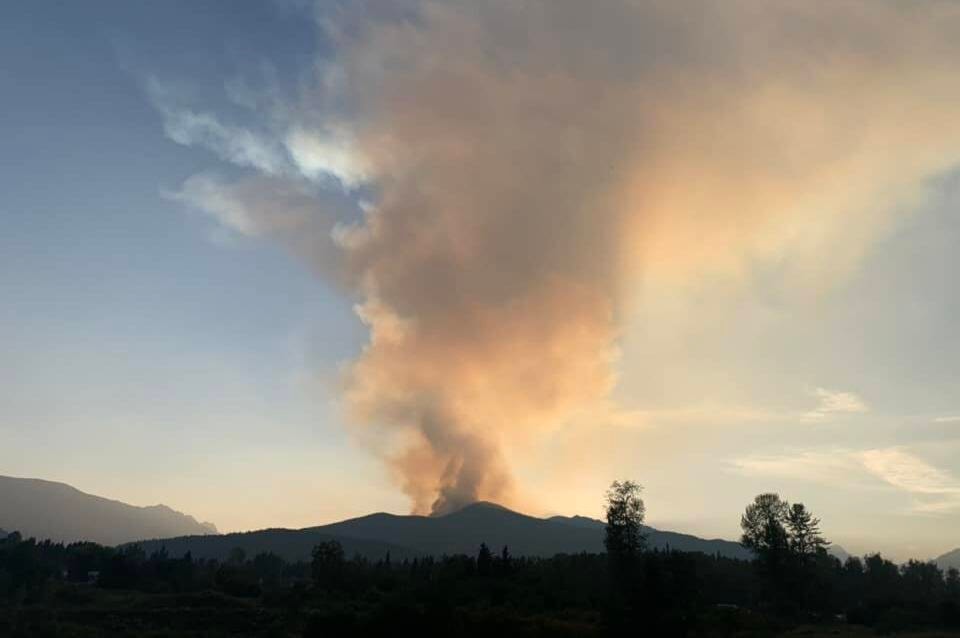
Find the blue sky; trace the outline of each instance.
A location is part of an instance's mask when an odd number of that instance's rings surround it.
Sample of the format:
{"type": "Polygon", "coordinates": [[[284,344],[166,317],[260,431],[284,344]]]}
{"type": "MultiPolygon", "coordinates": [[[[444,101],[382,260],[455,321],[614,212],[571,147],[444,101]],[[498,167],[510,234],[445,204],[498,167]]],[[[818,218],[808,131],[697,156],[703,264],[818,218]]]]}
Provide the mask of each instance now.
{"type": "Polygon", "coordinates": [[[696,533],[734,537],[739,509],[757,492],[773,488],[812,507],[830,535],[851,550],[929,557],[953,548],[960,511],[960,399],[957,272],[960,127],[948,65],[940,57],[960,19],[925,2],[908,30],[892,4],[854,4],[800,26],[775,2],[753,33],[782,28],[792,38],[776,56],[740,32],[756,15],[717,10],[713,39],[663,8],[635,10],[616,2],[587,17],[572,3],[528,14],[497,0],[477,4],[423,0],[390,15],[374,5],[294,2],[18,3],[0,8],[0,358],[0,473],[66,481],[84,490],[138,504],[166,503],[229,530],[313,524],[376,510],[428,509],[434,498],[495,497],[532,512],[597,514],[604,484],[624,476],[645,483],[651,522],[696,533]],[[488,461],[480,480],[467,487],[438,484],[447,468],[488,461]],[[670,42],[636,35],[661,22],[679,30],[670,42]],[[824,20],[862,37],[833,40],[824,20]],[[434,438],[432,419],[450,419],[449,436],[434,438]],[[827,43],[819,59],[805,48],[821,34],[827,43]]]}
{"type": "MultiPolygon", "coordinates": [[[[292,454],[310,463],[330,462],[324,451],[344,444],[344,432],[334,423],[325,398],[313,401],[302,390],[301,371],[330,366],[355,352],[364,338],[346,300],[334,294],[285,252],[267,243],[243,242],[222,250],[211,240],[212,224],[162,195],[208,164],[210,153],[172,144],[144,88],[149,77],[187,78],[190,89],[226,104],[224,83],[251,61],[266,61],[261,49],[279,66],[315,52],[315,31],[303,17],[263,3],[167,3],[137,7],[119,1],[87,7],[55,2],[5,5],[0,26],[4,115],[0,120],[0,183],[3,232],[0,236],[0,283],[5,299],[0,315],[0,346],[4,360],[2,413],[4,473],[66,480],[87,490],[137,502],[178,501],[163,488],[169,476],[198,466],[239,463],[231,454],[260,449],[242,470],[256,480],[292,454]]],[[[307,505],[304,522],[324,507],[307,505]]]]}

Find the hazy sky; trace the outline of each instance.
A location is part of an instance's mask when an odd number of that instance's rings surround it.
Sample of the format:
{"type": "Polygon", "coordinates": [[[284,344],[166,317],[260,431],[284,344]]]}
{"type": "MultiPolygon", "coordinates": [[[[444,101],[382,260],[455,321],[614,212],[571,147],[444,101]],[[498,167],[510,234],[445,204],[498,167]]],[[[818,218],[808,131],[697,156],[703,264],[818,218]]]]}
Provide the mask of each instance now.
{"type": "Polygon", "coordinates": [[[742,507],[761,490],[806,503],[822,520],[826,535],[851,551],[929,558],[960,545],[960,340],[957,335],[960,167],[960,9],[949,2],[738,2],[396,2],[266,2],[37,2],[4,3],[0,17],[0,473],[65,481],[86,491],[142,505],[162,502],[229,530],[317,524],[372,511],[441,511],[472,498],[493,498],[530,512],[599,515],[604,486],[623,476],[644,483],[650,524],[704,535],[736,537],[742,507]]]}

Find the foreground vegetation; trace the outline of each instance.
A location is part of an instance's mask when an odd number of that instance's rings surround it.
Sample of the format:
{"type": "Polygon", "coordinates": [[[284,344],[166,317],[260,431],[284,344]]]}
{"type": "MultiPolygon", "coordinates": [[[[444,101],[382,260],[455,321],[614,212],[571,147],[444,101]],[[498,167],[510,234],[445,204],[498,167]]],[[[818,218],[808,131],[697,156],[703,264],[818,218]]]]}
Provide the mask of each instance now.
{"type": "Polygon", "coordinates": [[[250,557],[237,550],[224,562],[145,553],[136,546],[115,549],[84,542],[67,545],[24,539],[15,533],[0,541],[0,636],[96,637],[101,636],[159,637],[401,635],[487,636],[491,635],[578,636],[643,633],[653,636],[863,636],[904,631],[932,636],[960,630],[960,579],[955,569],[944,575],[935,565],[914,561],[898,566],[878,555],[840,561],[828,555],[812,514],[763,494],[743,514],[744,542],[758,557],[752,562],[694,553],[645,551],[642,530],[643,506],[634,483],[617,483],[608,496],[607,554],[560,555],[546,559],[512,557],[506,547],[494,552],[482,545],[476,555],[392,561],[389,555],[373,561],[358,556],[348,559],[335,541],[318,545],[310,562],[287,563],[271,553],[250,557]]]}

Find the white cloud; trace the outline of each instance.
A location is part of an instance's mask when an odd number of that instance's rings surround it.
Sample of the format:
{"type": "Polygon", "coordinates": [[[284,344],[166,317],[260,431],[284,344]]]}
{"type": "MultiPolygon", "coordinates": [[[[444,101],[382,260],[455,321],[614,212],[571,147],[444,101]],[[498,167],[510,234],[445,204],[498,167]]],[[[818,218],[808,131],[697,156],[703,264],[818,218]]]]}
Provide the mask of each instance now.
{"type": "Polygon", "coordinates": [[[182,107],[173,91],[155,78],[149,78],[146,89],[152,104],[162,115],[165,134],[173,141],[184,146],[197,146],[206,148],[228,162],[245,167],[253,168],[267,175],[274,176],[290,172],[291,168],[284,148],[265,134],[258,133],[245,127],[225,124],[215,115],[182,107]]]}
{"type": "Polygon", "coordinates": [[[225,160],[237,165],[254,168],[268,175],[279,175],[289,171],[289,164],[280,148],[266,137],[245,128],[223,124],[212,114],[194,112],[186,109],[164,110],[164,129],[169,138],[179,144],[186,146],[202,146],[209,149],[225,160]]]}
{"type": "MultiPolygon", "coordinates": [[[[306,128],[276,113],[273,118],[265,118],[269,123],[257,130],[227,123],[217,115],[184,107],[168,88],[154,78],[147,83],[147,91],[154,106],[162,116],[164,131],[169,139],[184,146],[201,147],[213,152],[222,160],[241,167],[252,168],[266,176],[296,178],[319,182],[335,178],[345,187],[351,188],[370,180],[369,169],[361,156],[355,151],[349,132],[331,125],[322,129],[306,128]]],[[[228,84],[227,95],[230,100],[252,110],[258,110],[257,95],[240,82],[228,84]]]]}
{"type": "Polygon", "coordinates": [[[231,182],[210,174],[196,174],[187,179],[178,191],[165,194],[169,198],[210,217],[218,224],[209,239],[218,245],[231,245],[239,236],[260,238],[269,237],[281,242],[308,264],[334,281],[340,282],[340,265],[336,260],[339,250],[330,229],[356,213],[351,202],[302,180],[258,175],[250,176],[231,182]]]}
{"type": "Polygon", "coordinates": [[[943,416],[937,417],[933,419],[935,423],[960,423],[960,415],[949,415],[947,416],[943,416]]]}
{"type": "Polygon", "coordinates": [[[960,480],[951,474],[933,466],[922,459],[900,448],[873,449],[858,454],[867,471],[889,484],[916,497],[915,510],[923,512],[941,512],[960,508],[960,480]]]}
{"type": "Polygon", "coordinates": [[[823,450],[803,450],[781,455],[751,455],[732,460],[729,465],[736,473],[751,477],[770,477],[814,482],[849,489],[876,489],[878,479],[881,483],[913,498],[912,511],[919,513],[940,513],[960,509],[960,479],[948,472],[932,465],[918,456],[900,447],[890,447],[865,450],[854,450],[839,448],[823,450]]]}
{"type": "Polygon", "coordinates": [[[293,127],[286,137],[285,145],[301,174],[309,179],[314,179],[330,176],[336,177],[347,187],[355,186],[369,179],[368,169],[360,156],[352,149],[349,137],[344,134],[335,134],[307,130],[299,127],[293,127]]]}
{"type": "Polygon", "coordinates": [[[849,450],[837,448],[825,450],[798,450],[789,454],[751,455],[732,460],[730,465],[736,473],[752,477],[772,477],[807,481],[828,484],[855,484],[858,472],[862,474],[862,465],[858,463],[855,454],[849,450]]]}
{"type": "Polygon", "coordinates": [[[178,192],[167,195],[172,199],[204,213],[216,220],[222,227],[246,236],[281,235],[291,235],[302,237],[307,233],[326,234],[327,228],[333,225],[332,217],[336,206],[310,192],[302,182],[280,178],[254,176],[235,182],[225,182],[211,174],[197,174],[188,178],[178,192]]]}
{"type": "Polygon", "coordinates": [[[870,410],[861,397],[854,393],[834,391],[819,387],[813,390],[811,394],[819,399],[819,404],[816,408],[802,415],[803,420],[812,421],[820,421],[837,414],[850,414],[865,413],[870,410]]]}
{"type": "Polygon", "coordinates": [[[180,190],[167,196],[172,199],[209,215],[225,228],[247,236],[258,236],[261,232],[259,220],[250,211],[246,203],[235,195],[229,187],[210,175],[198,174],[187,179],[180,190]]]}

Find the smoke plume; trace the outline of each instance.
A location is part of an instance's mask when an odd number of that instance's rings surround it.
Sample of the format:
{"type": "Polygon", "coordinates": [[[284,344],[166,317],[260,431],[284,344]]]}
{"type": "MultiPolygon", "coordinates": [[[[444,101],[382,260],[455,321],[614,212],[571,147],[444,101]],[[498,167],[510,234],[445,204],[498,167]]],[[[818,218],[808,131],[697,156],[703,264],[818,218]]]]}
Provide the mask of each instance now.
{"type": "MultiPolygon", "coordinates": [[[[324,37],[336,53],[319,61],[313,82],[267,126],[262,154],[251,131],[244,131],[243,158],[283,155],[251,185],[197,177],[178,196],[247,234],[276,236],[292,246],[357,300],[357,314],[369,328],[370,342],[345,371],[343,398],[349,416],[382,453],[418,512],[441,513],[480,498],[508,501],[515,495],[503,449],[557,426],[606,398],[616,383],[617,338],[647,285],[686,285],[705,275],[737,281],[759,264],[776,270],[786,288],[828,284],[849,273],[874,240],[888,230],[898,210],[922,194],[923,181],[950,168],[960,157],[960,87],[954,69],[960,50],[960,13],[953,3],[708,1],[464,0],[383,5],[355,3],[317,12],[324,37]],[[366,198],[360,218],[338,211],[347,195],[328,195],[336,189],[366,198]]],[[[205,140],[226,128],[206,126],[205,140]]]]}

